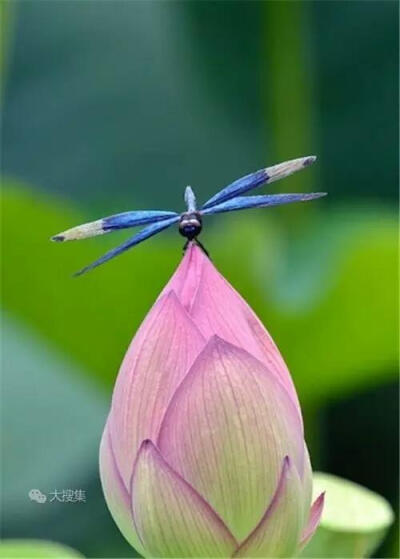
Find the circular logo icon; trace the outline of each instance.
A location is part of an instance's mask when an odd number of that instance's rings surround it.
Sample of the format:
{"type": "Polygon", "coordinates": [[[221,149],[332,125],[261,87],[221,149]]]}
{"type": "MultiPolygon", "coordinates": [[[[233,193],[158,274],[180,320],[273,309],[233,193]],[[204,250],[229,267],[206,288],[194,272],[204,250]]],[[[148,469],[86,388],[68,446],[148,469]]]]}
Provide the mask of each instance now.
{"type": "Polygon", "coordinates": [[[46,495],[42,493],[39,489],[31,489],[28,494],[31,500],[41,504],[45,503],[47,500],[47,499],[46,495]]]}

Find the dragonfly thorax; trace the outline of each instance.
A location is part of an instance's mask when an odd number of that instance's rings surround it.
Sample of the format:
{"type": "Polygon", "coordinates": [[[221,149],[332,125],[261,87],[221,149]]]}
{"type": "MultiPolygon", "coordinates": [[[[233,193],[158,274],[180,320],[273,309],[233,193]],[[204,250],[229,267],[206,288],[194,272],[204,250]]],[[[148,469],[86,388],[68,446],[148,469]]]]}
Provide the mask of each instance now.
{"type": "Polygon", "coordinates": [[[202,229],[202,223],[201,216],[199,212],[186,212],[181,214],[179,225],[179,230],[180,234],[189,240],[192,240],[197,237],[200,233],[202,229]]]}

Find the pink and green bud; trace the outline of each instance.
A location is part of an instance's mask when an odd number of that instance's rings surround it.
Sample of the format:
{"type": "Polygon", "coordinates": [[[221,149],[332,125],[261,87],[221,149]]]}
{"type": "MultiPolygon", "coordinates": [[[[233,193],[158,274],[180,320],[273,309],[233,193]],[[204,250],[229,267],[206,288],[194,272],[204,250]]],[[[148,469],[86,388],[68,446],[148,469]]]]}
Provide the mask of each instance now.
{"type": "Polygon", "coordinates": [[[290,374],[275,344],[251,308],[217,271],[209,260],[196,245],[190,245],[176,272],[145,319],[127,351],[118,376],[100,450],[100,466],[103,488],[110,511],[125,538],[145,557],[289,557],[295,555],[311,538],[318,524],[323,506],[323,495],[311,507],[312,473],[304,438],[300,407],[290,374]]]}

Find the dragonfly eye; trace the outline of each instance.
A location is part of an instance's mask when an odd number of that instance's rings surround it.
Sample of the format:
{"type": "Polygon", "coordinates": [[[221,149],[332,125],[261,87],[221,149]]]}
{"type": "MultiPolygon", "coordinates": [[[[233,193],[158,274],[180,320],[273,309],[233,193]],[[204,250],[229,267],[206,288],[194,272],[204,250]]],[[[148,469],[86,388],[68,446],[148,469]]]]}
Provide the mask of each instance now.
{"type": "Polygon", "coordinates": [[[188,214],[183,214],[181,220],[179,224],[179,231],[181,235],[185,237],[189,240],[193,239],[199,235],[202,229],[202,224],[200,216],[196,213],[186,213],[188,214]]]}

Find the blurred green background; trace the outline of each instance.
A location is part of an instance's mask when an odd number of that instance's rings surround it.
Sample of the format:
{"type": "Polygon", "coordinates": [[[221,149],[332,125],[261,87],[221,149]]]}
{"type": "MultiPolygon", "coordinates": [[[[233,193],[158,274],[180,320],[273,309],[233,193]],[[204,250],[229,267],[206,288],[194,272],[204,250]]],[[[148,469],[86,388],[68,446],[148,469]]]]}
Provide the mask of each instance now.
{"type": "MultiPolygon", "coordinates": [[[[135,331],[181,258],[182,240],[174,230],[161,235],[82,278],[72,279],[70,274],[125,238],[125,233],[59,246],[47,241],[52,234],[84,221],[128,209],[183,209],[183,188],[190,183],[203,202],[222,186],[251,171],[293,157],[317,153],[319,161],[313,167],[269,188],[269,192],[327,191],[330,196],[314,203],[208,218],[202,238],[218,268],[247,299],[272,334],[290,367],[304,410],[306,432],[314,467],[354,480],[385,496],[398,511],[397,273],[397,158],[398,150],[397,1],[298,2],[60,1],[2,2],[2,298],[3,302],[2,477],[3,538],[47,538],[73,547],[88,557],[125,557],[133,554],[110,518],[100,488],[97,461],[98,446],[118,366],[135,331]],[[34,487],[48,495],[57,488],[86,490],[86,503],[35,503],[27,494],[34,487]]],[[[375,556],[398,557],[395,528],[375,556]]]]}

